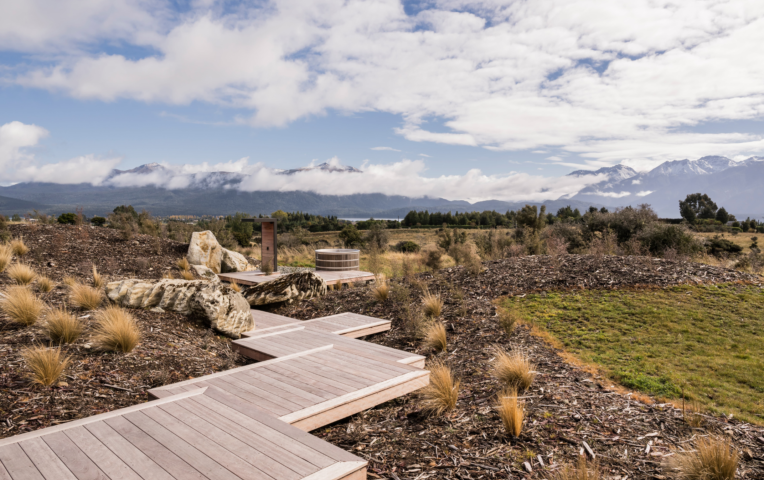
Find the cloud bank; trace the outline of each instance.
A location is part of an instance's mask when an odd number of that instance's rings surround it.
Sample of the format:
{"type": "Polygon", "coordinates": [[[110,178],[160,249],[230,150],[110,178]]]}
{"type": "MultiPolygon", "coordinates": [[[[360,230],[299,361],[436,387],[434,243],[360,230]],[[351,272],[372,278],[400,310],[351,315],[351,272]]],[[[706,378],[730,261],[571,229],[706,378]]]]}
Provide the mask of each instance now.
{"type": "Polygon", "coordinates": [[[763,135],[743,132],[705,133],[692,130],[703,125],[764,118],[764,2],[757,0],[694,0],[613,2],[609,0],[436,0],[406,7],[396,0],[320,0],[313,2],[278,0],[242,4],[234,8],[213,0],[194,0],[183,13],[173,9],[170,2],[75,0],[76,8],[51,0],[0,3],[0,49],[23,53],[29,62],[4,74],[7,82],[64,93],[76,98],[110,101],[122,99],[177,105],[199,102],[251,110],[251,115],[236,120],[256,127],[285,125],[295,120],[331,112],[388,112],[402,117],[396,133],[411,141],[474,146],[500,151],[544,149],[550,147],[583,156],[593,168],[624,162],[641,171],[665,160],[710,155],[745,156],[764,153],[763,135]]]}

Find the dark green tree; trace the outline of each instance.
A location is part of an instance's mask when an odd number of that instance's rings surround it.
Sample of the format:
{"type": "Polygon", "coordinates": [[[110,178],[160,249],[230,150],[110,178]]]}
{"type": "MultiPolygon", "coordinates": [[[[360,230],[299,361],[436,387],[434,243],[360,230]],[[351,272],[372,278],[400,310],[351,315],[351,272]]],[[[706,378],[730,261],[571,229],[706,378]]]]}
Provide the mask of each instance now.
{"type": "Polygon", "coordinates": [[[340,239],[346,247],[351,247],[355,245],[361,246],[363,243],[362,235],[354,225],[350,224],[341,230],[338,235],[340,239]]]}
{"type": "Polygon", "coordinates": [[[716,216],[715,219],[723,224],[725,224],[729,221],[730,217],[729,213],[728,213],[724,207],[722,207],[716,212],[716,216]]]}
{"type": "Polygon", "coordinates": [[[542,205],[540,211],[538,210],[536,206],[526,205],[517,213],[517,221],[519,225],[538,231],[542,230],[544,227],[546,218],[546,206],[542,205]]]}
{"type": "Polygon", "coordinates": [[[77,215],[73,213],[64,213],[59,216],[57,220],[59,224],[66,224],[75,225],[77,222],[77,215]]]}
{"type": "Polygon", "coordinates": [[[131,216],[135,219],[137,219],[139,215],[132,205],[123,205],[116,207],[113,211],[113,213],[118,214],[127,214],[131,216]]]}
{"type": "Polygon", "coordinates": [[[714,219],[718,208],[717,206],[710,198],[707,194],[696,193],[694,194],[689,194],[684,201],[679,201],[680,215],[690,223],[694,223],[695,218],[704,219],[714,219]],[[694,219],[690,213],[691,210],[694,214],[694,219]]]}
{"type": "Polygon", "coordinates": [[[107,219],[103,217],[98,216],[94,216],[90,221],[93,225],[100,227],[104,226],[104,223],[105,225],[107,219]]]}

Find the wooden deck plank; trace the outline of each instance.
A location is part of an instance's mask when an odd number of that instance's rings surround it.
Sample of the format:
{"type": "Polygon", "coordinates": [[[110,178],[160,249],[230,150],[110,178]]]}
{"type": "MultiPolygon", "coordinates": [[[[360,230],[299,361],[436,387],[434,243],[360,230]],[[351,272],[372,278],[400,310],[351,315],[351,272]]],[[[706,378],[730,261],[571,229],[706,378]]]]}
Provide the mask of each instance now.
{"type": "Polygon", "coordinates": [[[295,480],[301,477],[298,473],[265,454],[247,444],[210,422],[206,420],[207,414],[198,415],[193,412],[183,408],[178,402],[161,406],[160,409],[166,412],[185,424],[240,458],[249,464],[253,465],[274,479],[295,480]]]}
{"type": "Polygon", "coordinates": [[[345,372],[356,377],[364,378],[376,383],[382,381],[386,380],[395,375],[395,373],[375,371],[370,370],[363,365],[355,365],[348,361],[322,355],[315,355],[308,358],[312,361],[330,368],[345,372]]]}
{"type": "Polygon", "coordinates": [[[1,461],[0,462],[0,480],[13,480],[1,461]]]}
{"type": "MultiPolygon", "coordinates": [[[[111,478],[117,478],[129,480],[141,480],[141,477],[101,441],[97,438],[84,426],[80,426],[64,431],[65,435],[92,460],[95,465],[111,478]]],[[[98,423],[87,426],[90,427],[102,426],[109,430],[112,430],[108,433],[113,436],[119,435],[103,423],[98,423]]],[[[122,452],[117,445],[115,451],[119,451],[121,456],[131,454],[128,452],[122,452]]],[[[171,478],[167,476],[164,478],[171,478]]]]}
{"type": "Polygon", "coordinates": [[[325,400],[325,398],[283,382],[282,379],[277,379],[263,373],[258,370],[253,369],[236,375],[237,378],[248,381],[249,383],[256,382],[261,388],[266,389],[275,394],[281,395],[290,400],[304,407],[314,403],[325,400]]]}
{"type": "Polygon", "coordinates": [[[296,324],[301,322],[299,320],[269,312],[257,309],[251,309],[250,311],[253,318],[256,329],[278,327],[296,324]]]}
{"type": "Polygon", "coordinates": [[[357,377],[336,369],[328,367],[322,364],[311,361],[307,359],[300,359],[293,361],[293,366],[301,369],[307,373],[315,374],[326,379],[330,379],[338,383],[342,383],[350,387],[354,390],[368,386],[376,382],[362,377],[357,377]]]}
{"type": "MultiPolygon", "coordinates": [[[[76,478],[50,447],[38,437],[22,442],[18,443],[43,476],[48,480],[56,479],[65,480],[77,480],[76,478]]],[[[4,478],[0,473],[0,479],[4,478]]]]}
{"type": "Polygon", "coordinates": [[[309,372],[291,363],[287,364],[282,364],[269,366],[266,368],[280,374],[290,375],[294,378],[299,378],[307,384],[334,394],[341,395],[353,391],[357,388],[315,373],[309,372]]]}
{"type": "Polygon", "coordinates": [[[376,357],[371,357],[356,355],[345,350],[335,349],[326,351],[331,353],[331,356],[347,360],[347,361],[358,362],[359,365],[367,366],[367,368],[373,368],[399,374],[403,374],[420,369],[399,362],[395,362],[376,357]]]}
{"type": "Polygon", "coordinates": [[[55,432],[41,438],[56,454],[73,474],[80,480],[108,480],[108,477],[62,432],[55,432]]]}
{"type": "Polygon", "coordinates": [[[46,480],[31,460],[18,444],[12,444],[0,448],[0,461],[11,478],[15,480],[46,480]]]}
{"type": "Polygon", "coordinates": [[[307,378],[293,372],[277,371],[269,367],[257,369],[257,374],[270,378],[283,384],[288,385],[298,390],[315,396],[325,400],[333,397],[344,392],[336,390],[330,386],[316,381],[311,381],[307,378]]]}
{"type": "Polygon", "coordinates": [[[261,408],[279,415],[278,412],[291,411],[302,408],[302,406],[279,398],[271,393],[259,388],[254,387],[247,383],[230,376],[222,376],[211,380],[207,383],[256,404],[261,408]]]}

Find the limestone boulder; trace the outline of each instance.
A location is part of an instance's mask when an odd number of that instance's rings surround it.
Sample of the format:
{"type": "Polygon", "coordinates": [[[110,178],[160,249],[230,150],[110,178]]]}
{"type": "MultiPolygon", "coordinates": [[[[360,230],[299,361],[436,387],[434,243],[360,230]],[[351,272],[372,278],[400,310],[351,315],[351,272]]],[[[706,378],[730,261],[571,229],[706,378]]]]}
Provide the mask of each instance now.
{"type": "Polygon", "coordinates": [[[211,327],[226,335],[235,338],[240,338],[242,333],[254,329],[254,323],[249,304],[243,296],[222,283],[214,283],[203,280],[185,280],[173,279],[151,280],[128,279],[120,281],[110,282],[106,287],[107,296],[112,302],[127,307],[149,309],[159,309],[205,319],[211,327]]]}
{"type": "Polygon", "coordinates": [[[187,256],[190,265],[199,265],[204,266],[210,269],[215,273],[221,273],[221,265],[223,253],[223,247],[218,242],[212,231],[205,231],[201,232],[193,232],[187,256]]]}
{"type": "Polygon", "coordinates": [[[205,266],[201,265],[191,265],[191,267],[195,272],[199,276],[206,280],[216,283],[220,282],[219,277],[209,268],[205,266]]]}
{"type": "Polygon", "coordinates": [[[289,302],[311,298],[326,294],[327,288],[326,282],[320,277],[312,272],[298,272],[280,276],[273,280],[245,288],[241,293],[251,306],[262,305],[284,302],[289,302]]]}
{"type": "Polygon", "coordinates": [[[249,263],[245,256],[237,252],[226,249],[223,249],[222,253],[221,268],[221,273],[254,271],[255,267],[249,263]]]}

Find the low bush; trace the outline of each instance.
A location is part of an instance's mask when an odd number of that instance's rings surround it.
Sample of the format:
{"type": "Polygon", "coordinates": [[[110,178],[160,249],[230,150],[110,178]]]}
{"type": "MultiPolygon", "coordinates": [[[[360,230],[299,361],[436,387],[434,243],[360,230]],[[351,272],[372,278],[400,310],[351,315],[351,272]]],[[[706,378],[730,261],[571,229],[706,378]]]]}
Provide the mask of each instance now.
{"type": "Polygon", "coordinates": [[[515,438],[519,437],[522,430],[525,415],[523,402],[518,399],[518,393],[516,389],[510,387],[502,391],[498,396],[497,409],[498,413],[507,432],[515,438]]]}
{"type": "Polygon", "coordinates": [[[441,264],[443,252],[439,249],[431,249],[424,252],[422,256],[422,260],[425,265],[430,269],[434,271],[441,269],[441,264]]]}
{"type": "Polygon", "coordinates": [[[6,269],[7,275],[19,285],[27,285],[31,283],[36,277],[36,272],[29,266],[25,264],[19,263],[15,263],[6,269]]]}
{"type": "Polygon", "coordinates": [[[438,416],[455,409],[458,398],[460,386],[460,381],[455,379],[452,374],[451,369],[443,363],[437,362],[430,365],[430,384],[422,390],[422,406],[424,411],[432,415],[438,416]]]}
{"type": "Polygon", "coordinates": [[[662,255],[667,249],[672,249],[681,255],[690,256],[696,254],[702,250],[702,246],[683,226],[666,224],[656,222],[649,225],[640,232],[637,237],[646,249],[654,256],[662,255]]]}
{"type": "Polygon", "coordinates": [[[56,343],[69,343],[74,342],[79,337],[82,332],[82,323],[73,315],[62,308],[58,308],[50,311],[47,316],[46,320],[45,329],[50,339],[56,343]]]}
{"type": "Polygon", "coordinates": [[[85,310],[95,310],[100,306],[104,299],[102,291],[94,288],[90,286],[78,283],[74,283],[70,288],[70,301],[73,306],[85,310]]]}
{"type": "Polygon", "coordinates": [[[674,475],[677,480],[733,480],[739,463],[739,455],[732,446],[729,439],[725,440],[711,437],[699,437],[695,442],[695,450],[676,452],[674,456],[668,457],[667,465],[674,475]]]}
{"type": "Polygon", "coordinates": [[[141,336],[140,331],[136,322],[132,315],[122,308],[115,306],[110,306],[98,312],[97,317],[97,324],[94,335],[94,343],[100,350],[127,353],[131,352],[140,341],[141,336]]]}
{"type": "Polygon", "coordinates": [[[57,222],[60,224],[65,224],[76,225],[78,222],[78,218],[76,214],[72,213],[63,213],[57,218],[57,222]]]}
{"type": "Polygon", "coordinates": [[[412,241],[399,241],[393,248],[393,250],[404,253],[414,253],[419,252],[421,247],[416,243],[412,241]]]}
{"type": "Polygon", "coordinates": [[[63,357],[60,348],[47,348],[39,346],[37,347],[30,347],[23,352],[23,356],[27,364],[31,371],[30,378],[33,382],[45,386],[49,386],[55,383],[68,365],[69,363],[69,357],[63,357]]]}
{"type": "Polygon", "coordinates": [[[494,374],[505,386],[523,391],[530,387],[535,378],[535,366],[525,354],[521,352],[515,352],[509,353],[499,347],[496,347],[496,356],[494,362],[494,374]]]}
{"type": "Polygon", "coordinates": [[[0,297],[0,309],[13,321],[28,326],[33,325],[37,321],[45,306],[43,302],[26,287],[20,286],[12,286],[6,291],[4,297],[0,297]]]}
{"type": "Polygon", "coordinates": [[[731,241],[720,237],[717,235],[706,242],[706,252],[717,257],[724,254],[731,255],[739,254],[743,250],[742,246],[738,245],[731,241]]]}
{"type": "Polygon", "coordinates": [[[447,350],[447,337],[446,330],[443,324],[439,322],[430,322],[425,329],[425,338],[424,342],[427,347],[438,352],[442,352],[447,350]]]}

